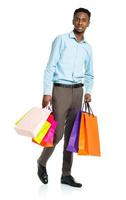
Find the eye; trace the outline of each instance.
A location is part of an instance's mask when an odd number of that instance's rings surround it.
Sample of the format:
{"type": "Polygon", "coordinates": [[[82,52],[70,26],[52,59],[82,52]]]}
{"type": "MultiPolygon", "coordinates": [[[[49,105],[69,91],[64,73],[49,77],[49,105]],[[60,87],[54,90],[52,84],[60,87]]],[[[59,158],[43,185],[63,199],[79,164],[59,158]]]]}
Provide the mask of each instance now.
{"type": "Polygon", "coordinates": [[[87,22],[87,19],[85,18],[82,19],[83,22],[87,22]]]}
{"type": "Polygon", "coordinates": [[[79,21],[79,18],[75,18],[74,21],[77,22],[79,21]]]}
{"type": "Polygon", "coordinates": [[[81,22],[79,21],[83,22],[87,22],[87,19],[85,18],[81,18],[75,17],[74,20],[76,22],[81,22]]]}

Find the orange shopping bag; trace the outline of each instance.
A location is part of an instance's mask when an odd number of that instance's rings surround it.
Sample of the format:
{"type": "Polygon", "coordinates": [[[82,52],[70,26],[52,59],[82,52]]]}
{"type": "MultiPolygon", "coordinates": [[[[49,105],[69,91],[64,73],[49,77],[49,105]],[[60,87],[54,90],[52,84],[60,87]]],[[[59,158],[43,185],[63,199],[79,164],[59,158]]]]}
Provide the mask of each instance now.
{"type": "Polygon", "coordinates": [[[94,115],[89,104],[90,103],[85,102],[85,111],[82,111],[81,115],[80,128],[79,133],[78,150],[78,155],[90,155],[99,156],[101,155],[100,150],[100,146],[99,135],[98,126],[97,117],[95,116],[94,115]],[[88,107],[88,112],[86,112],[86,110],[88,107]]]}

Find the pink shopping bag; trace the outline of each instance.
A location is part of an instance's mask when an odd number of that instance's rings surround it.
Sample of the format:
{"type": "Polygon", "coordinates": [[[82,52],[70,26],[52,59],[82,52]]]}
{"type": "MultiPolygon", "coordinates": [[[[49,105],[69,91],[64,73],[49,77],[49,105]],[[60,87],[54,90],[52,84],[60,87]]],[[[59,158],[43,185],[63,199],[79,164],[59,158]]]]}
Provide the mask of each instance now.
{"type": "Polygon", "coordinates": [[[50,127],[50,123],[46,121],[49,115],[50,115],[51,111],[50,105],[47,106],[43,108],[40,108],[34,107],[24,115],[16,122],[15,127],[16,132],[19,134],[30,137],[35,137],[37,134],[42,128],[45,123],[46,122],[46,129],[50,127]]]}
{"type": "Polygon", "coordinates": [[[51,125],[48,131],[45,135],[44,138],[42,137],[40,142],[38,141],[34,138],[32,138],[32,141],[40,145],[45,147],[49,147],[53,146],[53,141],[56,127],[58,122],[54,120],[54,118],[53,114],[50,114],[50,115],[47,120],[50,124],[51,122],[51,125]]]}

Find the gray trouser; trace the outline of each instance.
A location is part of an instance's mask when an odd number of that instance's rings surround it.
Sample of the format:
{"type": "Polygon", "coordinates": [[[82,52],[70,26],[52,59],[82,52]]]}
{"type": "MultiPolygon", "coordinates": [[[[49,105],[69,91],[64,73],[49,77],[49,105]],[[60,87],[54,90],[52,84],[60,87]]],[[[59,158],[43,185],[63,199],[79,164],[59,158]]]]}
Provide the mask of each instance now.
{"type": "Polygon", "coordinates": [[[58,123],[56,130],[54,141],[54,146],[52,147],[44,148],[38,160],[38,164],[39,163],[45,167],[48,160],[52,154],[55,148],[56,145],[62,138],[64,134],[64,139],[63,158],[62,171],[62,175],[69,175],[71,174],[71,170],[73,159],[73,153],[66,151],[66,148],[68,144],[70,135],[73,125],[77,112],[81,109],[83,94],[83,89],[82,87],[76,88],[67,88],[55,86],[53,86],[52,99],[52,108],[55,119],[58,123]]]}

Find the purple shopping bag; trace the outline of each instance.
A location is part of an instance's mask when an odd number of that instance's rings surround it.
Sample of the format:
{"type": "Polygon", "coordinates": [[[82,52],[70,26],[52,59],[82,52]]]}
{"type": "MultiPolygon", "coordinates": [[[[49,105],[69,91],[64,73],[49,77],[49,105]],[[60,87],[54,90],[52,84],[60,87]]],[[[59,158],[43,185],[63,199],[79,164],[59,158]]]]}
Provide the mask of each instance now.
{"type": "Polygon", "coordinates": [[[79,111],[76,116],[73,127],[71,133],[68,145],[66,150],[72,152],[78,152],[78,145],[79,131],[80,121],[81,115],[81,111],[79,111]]]}

